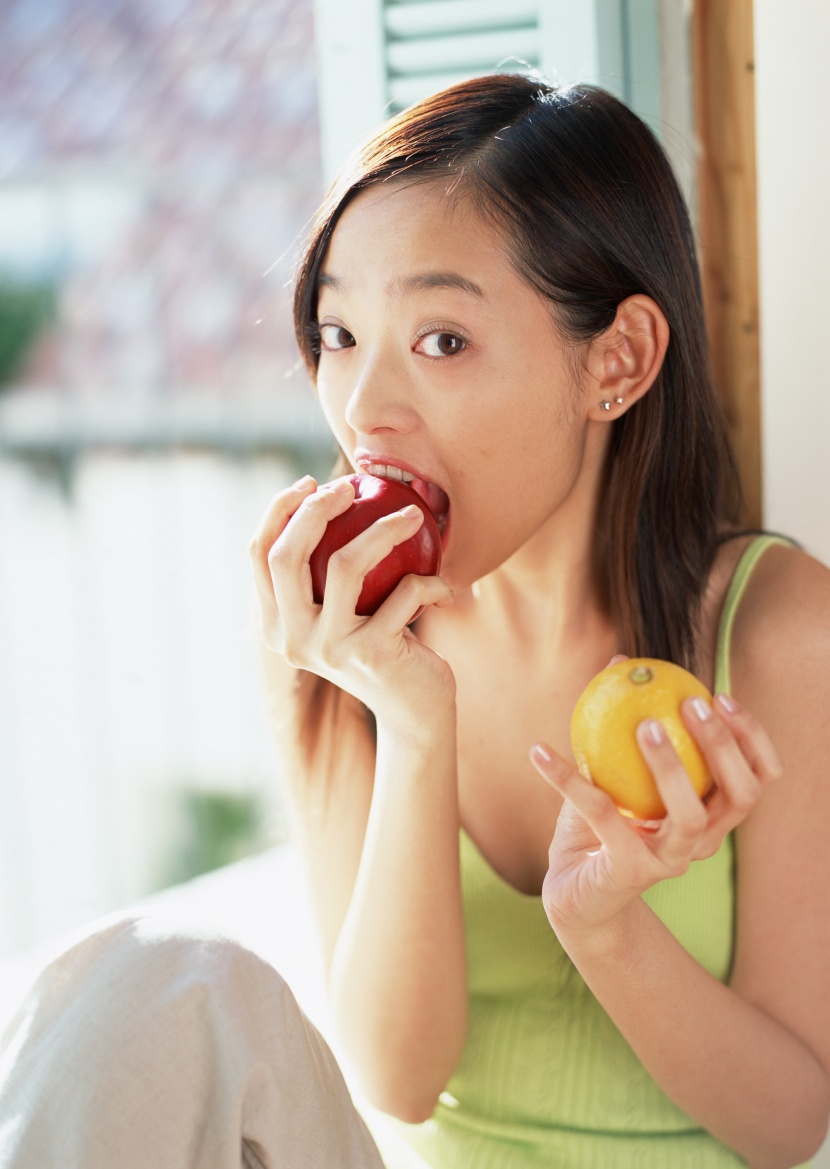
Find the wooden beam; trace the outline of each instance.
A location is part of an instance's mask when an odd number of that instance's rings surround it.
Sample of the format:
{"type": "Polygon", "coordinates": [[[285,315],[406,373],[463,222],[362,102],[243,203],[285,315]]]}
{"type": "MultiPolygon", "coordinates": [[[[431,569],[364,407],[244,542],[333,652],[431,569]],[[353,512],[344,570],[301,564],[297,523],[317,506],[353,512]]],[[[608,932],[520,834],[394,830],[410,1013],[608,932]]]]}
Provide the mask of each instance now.
{"type": "Polygon", "coordinates": [[[693,27],[695,107],[696,125],[701,152],[698,180],[698,230],[705,307],[717,382],[726,410],[742,478],[745,501],[744,523],[753,528],[762,526],[762,482],[760,416],[760,381],[754,87],[753,14],[752,0],[694,0],[693,27]]]}

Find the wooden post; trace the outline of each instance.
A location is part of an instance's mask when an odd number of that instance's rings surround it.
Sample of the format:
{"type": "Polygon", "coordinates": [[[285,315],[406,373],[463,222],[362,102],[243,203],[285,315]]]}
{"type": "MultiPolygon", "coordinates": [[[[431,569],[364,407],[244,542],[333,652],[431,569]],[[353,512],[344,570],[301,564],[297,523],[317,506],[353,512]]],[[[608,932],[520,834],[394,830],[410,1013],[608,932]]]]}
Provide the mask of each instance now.
{"type": "Polygon", "coordinates": [[[694,0],[693,30],[696,127],[701,151],[698,186],[698,229],[705,308],[718,386],[726,409],[742,479],[745,501],[744,521],[749,528],[762,526],[759,333],[753,36],[753,0],[694,0]]]}

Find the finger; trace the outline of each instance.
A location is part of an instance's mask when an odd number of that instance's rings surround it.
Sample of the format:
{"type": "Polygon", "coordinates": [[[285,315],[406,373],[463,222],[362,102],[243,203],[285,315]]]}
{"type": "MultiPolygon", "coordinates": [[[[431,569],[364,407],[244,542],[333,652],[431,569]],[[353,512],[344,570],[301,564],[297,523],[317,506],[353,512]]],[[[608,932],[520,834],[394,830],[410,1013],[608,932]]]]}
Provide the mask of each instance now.
{"type": "Polygon", "coordinates": [[[628,655],[618,653],[613,655],[608,664],[609,666],[617,664],[624,661],[629,660],[628,655]]]}
{"type": "Polygon", "coordinates": [[[310,605],[312,601],[311,576],[309,561],[312,553],[319,543],[330,521],[350,507],[354,498],[354,487],[348,478],[341,478],[323,486],[305,497],[270,550],[268,556],[268,567],[276,602],[281,612],[290,612],[310,605]]]}
{"type": "Polygon", "coordinates": [[[533,745],[530,752],[530,760],[545,780],[559,792],[582,816],[602,843],[620,856],[630,852],[639,842],[608,795],[585,779],[547,744],[541,742],[533,745]]]}
{"type": "Polygon", "coordinates": [[[742,818],[735,810],[722,791],[717,788],[712,788],[704,800],[709,817],[709,823],[699,838],[693,850],[692,860],[707,859],[717,853],[729,833],[735,828],[742,818]]]}
{"type": "Polygon", "coordinates": [[[649,719],[638,725],[636,735],[639,748],[652,774],[667,813],[655,832],[650,837],[650,846],[654,854],[672,871],[683,871],[688,867],[697,844],[709,821],[709,813],[696,791],[664,727],[658,720],[649,719]]]}
{"type": "Polygon", "coordinates": [[[736,738],[724,720],[701,697],[685,701],[681,707],[681,716],[703,754],[713,781],[718,791],[722,793],[734,812],[732,827],[746,816],[756,805],[762,795],[762,784],[736,738]]]}
{"type": "Polygon", "coordinates": [[[438,576],[429,577],[411,574],[401,580],[390,595],[379,608],[371,620],[380,635],[400,634],[415,618],[423,609],[430,605],[445,607],[453,603],[454,595],[450,587],[442,577],[438,576]]]}
{"type": "Polygon", "coordinates": [[[263,615],[269,614],[276,609],[268,560],[269,551],[303,501],[317,488],[313,476],[307,475],[296,482],[290,487],[276,494],[269,503],[256,530],[250,540],[248,548],[257,596],[263,615]]]}
{"type": "MultiPolygon", "coordinates": [[[[714,786],[707,800],[710,822],[698,845],[696,858],[706,858],[717,852],[728,833],[744,820],[760,800],[766,787],[781,776],[783,767],[779,756],[757,719],[728,696],[720,695],[715,698],[716,723],[722,722],[724,736],[731,734],[739,755],[732,768],[722,761],[718,762],[711,747],[714,786]]],[[[708,719],[701,720],[706,726],[695,726],[695,715],[700,713],[684,707],[683,716],[703,750],[703,740],[708,729],[708,719]]]]}
{"type": "Polygon", "coordinates": [[[316,489],[316,482],[311,475],[306,475],[287,488],[274,495],[267,506],[254,533],[249,542],[249,553],[252,559],[265,561],[269,550],[303,500],[316,489]]]}
{"type": "Polygon", "coordinates": [[[748,763],[762,784],[766,785],[782,777],[784,768],[781,758],[759,721],[747,710],[732,697],[724,694],[718,694],[715,699],[715,703],[719,717],[724,721],[735,737],[748,763]]]}
{"type": "Polygon", "coordinates": [[[424,513],[418,505],[412,504],[378,519],[362,532],[332,554],[328,561],[324,607],[326,619],[337,623],[353,621],[357,604],[365,576],[388,556],[396,546],[411,538],[424,523],[424,513]]]}

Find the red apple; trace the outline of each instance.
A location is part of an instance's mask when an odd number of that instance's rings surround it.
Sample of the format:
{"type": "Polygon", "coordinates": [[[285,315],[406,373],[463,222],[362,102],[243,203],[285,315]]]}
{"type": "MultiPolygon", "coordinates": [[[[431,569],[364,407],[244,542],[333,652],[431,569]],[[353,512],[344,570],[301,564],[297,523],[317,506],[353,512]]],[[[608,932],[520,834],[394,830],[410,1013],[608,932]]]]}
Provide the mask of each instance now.
{"type": "Polygon", "coordinates": [[[441,562],[441,540],[437,522],[430,508],[411,486],[401,481],[364,474],[356,474],[349,477],[355,488],[355,498],[349,509],[330,521],[321,540],[310,558],[314,602],[323,602],[329,557],[380,518],[413,503],[420,507],[424,515],[424,521],[415,534],[397,546],[378,564],[366,574],[356,608],[357,616],[372,615],[391,593],[402,578],[409,574],[430,576],[439,573],[441,562]]]}

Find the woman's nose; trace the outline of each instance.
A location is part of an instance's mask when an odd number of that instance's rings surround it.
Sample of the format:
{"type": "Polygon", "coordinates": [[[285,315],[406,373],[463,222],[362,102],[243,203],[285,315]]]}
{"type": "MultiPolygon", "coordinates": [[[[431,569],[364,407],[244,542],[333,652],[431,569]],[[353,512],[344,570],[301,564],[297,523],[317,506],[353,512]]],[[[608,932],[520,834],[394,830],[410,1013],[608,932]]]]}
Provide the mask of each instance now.
{"type": "Polygon", "coordinates": [[[397,376],[393,370],[373,364],[362,371],[348,398],[345,414],[346,422],[355,433],[366,434],[387,431],[407,432],[415,423],[415,413],[399,372],[397,376]]]}

